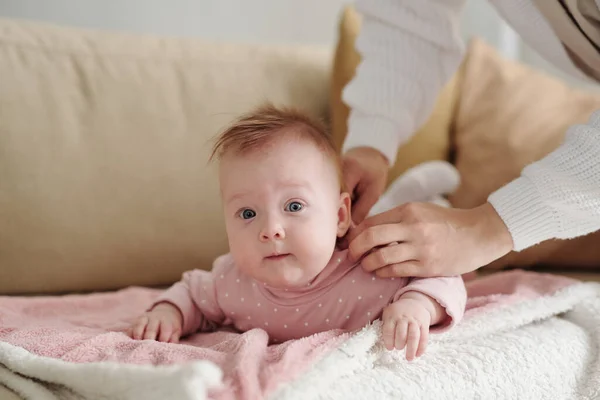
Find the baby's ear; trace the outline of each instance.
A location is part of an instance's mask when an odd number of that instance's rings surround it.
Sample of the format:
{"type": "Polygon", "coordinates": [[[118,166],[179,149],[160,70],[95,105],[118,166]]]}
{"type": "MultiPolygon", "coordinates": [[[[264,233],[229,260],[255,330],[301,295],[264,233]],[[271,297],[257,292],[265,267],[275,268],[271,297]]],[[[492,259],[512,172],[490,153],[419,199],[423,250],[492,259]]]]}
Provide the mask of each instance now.
{"type": "Polygon", "coordinates": [[[337,236],[342,238],[346,234],[350,226],[351,222],[351,199],[349,193],[343,191],[340,195],[338,211],[338,223],[337,236]]]}

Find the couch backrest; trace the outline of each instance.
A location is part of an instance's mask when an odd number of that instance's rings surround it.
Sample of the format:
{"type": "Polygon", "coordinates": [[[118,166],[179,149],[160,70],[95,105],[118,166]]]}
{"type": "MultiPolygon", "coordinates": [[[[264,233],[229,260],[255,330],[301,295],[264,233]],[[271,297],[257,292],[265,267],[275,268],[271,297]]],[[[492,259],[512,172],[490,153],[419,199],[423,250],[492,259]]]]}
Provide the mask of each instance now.
{"type": "Polygon", "coordinates": [[[178,279],[183,271],[194,268],[210,268],[214,258],[228,250],[214,165],[206,165],[212,139],[231,119],[264,101],[294,106],[323,117],[328,103],[330,54],[328,50],[297,47],[278,47],[208,42],[204,40],[130,35],[69,28],[0,18],[0,294],[65,292],[112,289],[133,285],[166,285],[178,279]]]}

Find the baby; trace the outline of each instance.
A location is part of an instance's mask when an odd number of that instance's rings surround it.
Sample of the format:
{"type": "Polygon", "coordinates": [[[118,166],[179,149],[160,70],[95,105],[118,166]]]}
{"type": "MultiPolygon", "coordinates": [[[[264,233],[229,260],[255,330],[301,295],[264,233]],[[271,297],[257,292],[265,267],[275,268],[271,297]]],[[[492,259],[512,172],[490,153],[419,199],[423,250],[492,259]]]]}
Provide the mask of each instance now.
{"type": "Polygon", "coordinates": [[[298,112],[265,106],[240,119],[219,136],[211,157],[219,158],[219,177],[230,253],[216,258],[211,272],[195,270],[184,273],[182,280],[164,292],[148,310],[129,328],[133,339],[149,339],[176,343],[180,337],[200,331],[212,331],[221,326],[229,326],[241,331],[263,328],[274,343],[300,338],[330,329],[357,330],[377,319],[382,318],[382,338],[387,349],[406,349],[406,359],[411,360],[424,353],[430,329],[439,332],[450,328],[462,318],[466,300],[465,288],[461,277],[417,279],[397,278],[379,278],[349,260],[347,251],[336,248],[337,239],[345,235],[350,226],[350,196],[342,188],[340,161],[328,135],[319,123],[298,112]]]}

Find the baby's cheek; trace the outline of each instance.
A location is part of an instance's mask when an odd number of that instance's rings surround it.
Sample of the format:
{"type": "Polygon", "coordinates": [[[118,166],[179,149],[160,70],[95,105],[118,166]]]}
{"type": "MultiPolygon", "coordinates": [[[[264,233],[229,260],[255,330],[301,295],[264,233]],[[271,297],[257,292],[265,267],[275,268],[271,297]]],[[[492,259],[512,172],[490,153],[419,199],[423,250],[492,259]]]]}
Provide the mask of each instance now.
{"type": "Polygon", "coordinates": [[[313,261],[313,263],[323,264],[328,262],[331,257],[335,247],[336,239],[335,232],[332,232],[324,226],[315,226],[310,234],[307,234],[307,238],[303,245],[304,253],[308,255],[313,261]]]}
{"type": "Polygon", "coordinates": [[[257,260],[257,252],[255,246],[252,245],[251,241],[243,238],[233,238],[229,242],[230,246],[230,250],[232,254],[237,265],[241,268],[247,270],[256,268],[257,260]]]}

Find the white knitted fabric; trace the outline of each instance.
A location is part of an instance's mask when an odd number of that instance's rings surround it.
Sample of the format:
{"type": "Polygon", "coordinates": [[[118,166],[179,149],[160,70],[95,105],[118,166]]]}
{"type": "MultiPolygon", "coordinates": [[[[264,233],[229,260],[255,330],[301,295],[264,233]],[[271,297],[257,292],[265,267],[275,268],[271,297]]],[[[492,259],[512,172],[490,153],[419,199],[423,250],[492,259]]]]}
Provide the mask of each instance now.
{"type": "MultiPolygon", "coordinates": [[[[364,18],[356,46],[362,57],[355,77],[344,90],[343,99],[352,109],[348,123],[349,129],[343,151],[362,146],[378,148],[389,160],[394,160],[399,146],[407,141],[430,115],[439,91],[455,72],[462,58],[464,45],[460,36],[459,23],[465,0],[358,0],[355,6],[364,18]]],[[[490,196],[489,200],[506,224],[512,236],[515,250],[519,251],[546,239],[557,238],[571,238],[600,230],[600,112],[592,116],[588,124],[572,127],[561,147],[545,158],[525,169],[522,177],[510,183],[490,196]]],[[[490,0],[498,11],[529,44],[562,69],[569,72],[576,71],[547,23],[530,0],[490,0]]]]}
{"type": "Polygon", "coordinates": [[[564,143],[558,149],[539,161],[528,166],[524,169],[521,177],[491,195],[488,200],[493,205],[509,228],[518,250],[529,246],[548,238],[567,239],[593,232],[600,229],[600,110],[592,115],[587,125],[573,126],[568,130],[564,143]]]}
{"type": "Polygon", "coordinates": [[[460,181],[460,175],[456,168],[451,164],[447,162],[438,160],[433,160],[419,164],[409,169],[394,181],[371,209],[368,216],[370,216],[385,212],[399,205],[411,202],[430,202],[447,207],[451,206],[443,195],[451,194],[458,188],[460,181]]]}

